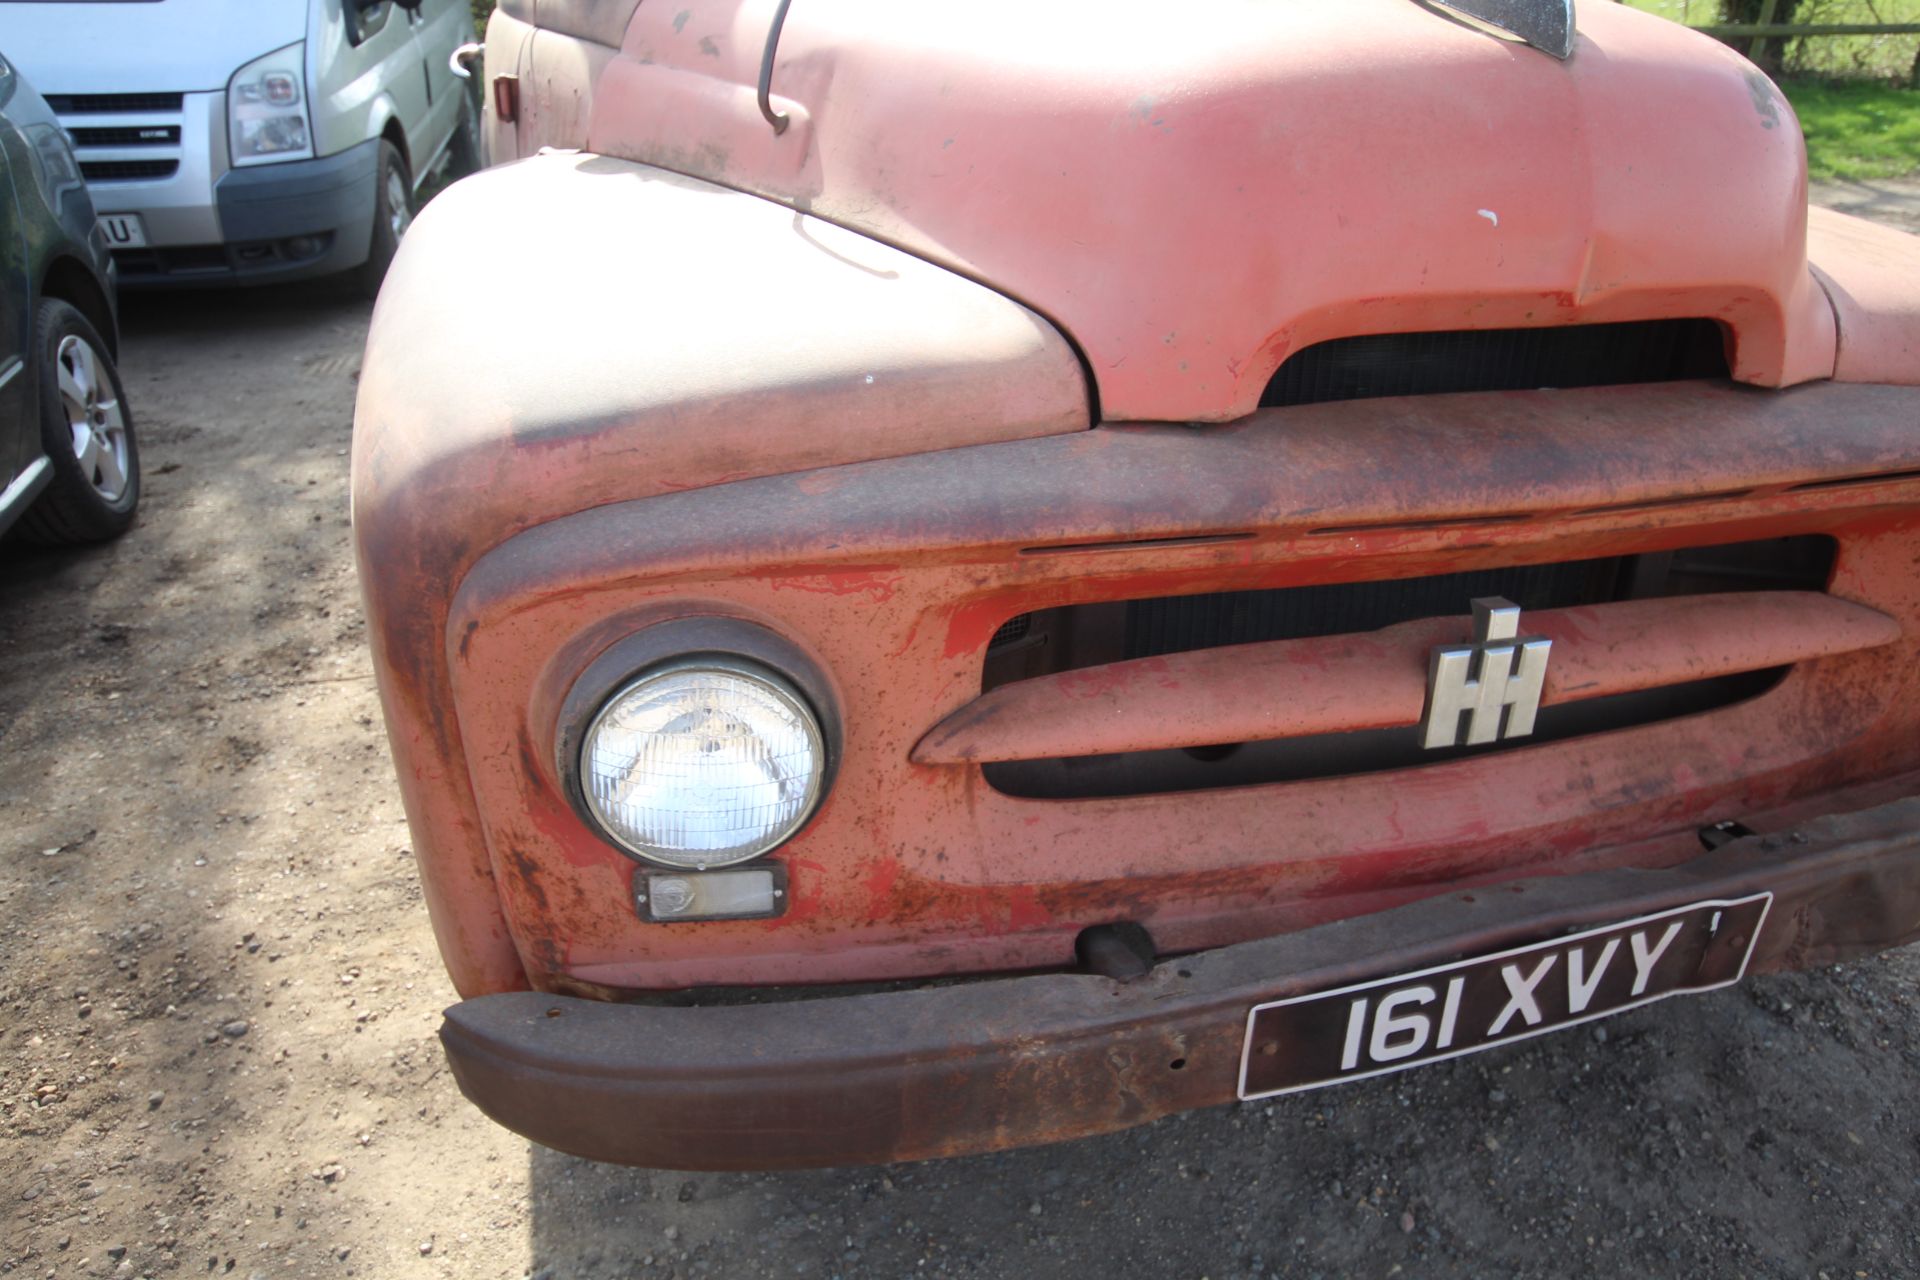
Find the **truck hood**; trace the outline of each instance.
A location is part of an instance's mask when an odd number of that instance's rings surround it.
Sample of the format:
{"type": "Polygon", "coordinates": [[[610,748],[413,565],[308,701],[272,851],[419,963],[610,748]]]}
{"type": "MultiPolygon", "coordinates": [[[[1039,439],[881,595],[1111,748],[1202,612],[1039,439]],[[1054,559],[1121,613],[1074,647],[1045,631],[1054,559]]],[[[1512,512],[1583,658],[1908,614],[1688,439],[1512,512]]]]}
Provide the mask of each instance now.
{"type": "MultiPolygon", "coordinates": [[[[772,105],[790,121],[779,134],[759,114],[754,92],[774,1],[640,6],[594,90],[586,146],[754,192],[872,235],[992,285],[1055,321],[1083,351],[1107,419],[1226,420],[1250,412],[1282,359],[1308,344],[1355,334],[1706,317],[1722,323],[1736,379],[1776,386],[1832,374],[1836,336],[1830,306],[1807,270],[1805,156],[1795,116],[1775,87],[1745,60],[1702,35],[1615,3],[1587,4],[1565,62],[1410,0],[1212,0],[1037,6],[1018,0],[924,7],[885,0],[813,0],[792,10],[777,48],[772,105]]],[[[521,96],[535,114],[563,92],[537,75],[521,96]]]]}
{"type": "Polygon", "coordinates": [[[6,3],[0,35],[6,54],[44,95],[224,91],[234,71],[255,58],[305,38],[307,6],[304,0],[141,0],[120,4],[58,0],[44,3],[6,3]]]}

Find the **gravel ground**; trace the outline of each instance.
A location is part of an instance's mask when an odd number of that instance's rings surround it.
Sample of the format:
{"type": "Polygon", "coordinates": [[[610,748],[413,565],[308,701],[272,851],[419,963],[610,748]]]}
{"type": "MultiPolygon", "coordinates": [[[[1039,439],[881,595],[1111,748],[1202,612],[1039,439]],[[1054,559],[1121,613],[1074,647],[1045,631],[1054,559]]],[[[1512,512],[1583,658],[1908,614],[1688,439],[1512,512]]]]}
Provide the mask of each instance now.
{"type": "Polygon", "coordinates": [[[1253,1276],[1670,1274],[1852,1277],[1920,1274],[1919,953],[1654,1005],[1593,1028],[1319,1094],[1195,1114],[1082,1144],[907,1167],[785,1175],[684,1175],[599,1167],[533,1147],[481,1118],[456,1093],[433,1038],[439,1010],[453,998],[431,941],[372,690],[345,523],[348,422],[368,307],[315,291],[131,299],[123,364],[150,485],[140,523],[120,544],[80,554],[0,552],[0,1275],[463,1277],[1077,1275],[1253,1276]]]}

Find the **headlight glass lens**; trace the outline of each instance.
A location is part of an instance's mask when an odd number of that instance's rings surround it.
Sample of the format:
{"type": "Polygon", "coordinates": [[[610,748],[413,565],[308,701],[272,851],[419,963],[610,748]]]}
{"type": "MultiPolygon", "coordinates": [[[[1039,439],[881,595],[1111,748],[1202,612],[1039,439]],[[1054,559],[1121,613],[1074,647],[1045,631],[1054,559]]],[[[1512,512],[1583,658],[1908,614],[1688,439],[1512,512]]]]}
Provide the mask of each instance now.
{"type": "Polygon", "coordinates": [[[312,154],[303,83],[304,43],[296,43],[252,62],[235,73],[229,84],[228,113],[232,162],[235,166],[308,157],[312,154]]]}
{"type": "Polygon", "coordinates": [[[629,852],[683,869],[722,866],[751,859],[781,844],[807,820],[819,797],[825,769],[824,741],[817,719],[798,692],[770,672],[748,666],[702,662],[645,674],[616,692],[598,712],[583,740],[579,770],[586,804],[607,834],[629,852]]]}

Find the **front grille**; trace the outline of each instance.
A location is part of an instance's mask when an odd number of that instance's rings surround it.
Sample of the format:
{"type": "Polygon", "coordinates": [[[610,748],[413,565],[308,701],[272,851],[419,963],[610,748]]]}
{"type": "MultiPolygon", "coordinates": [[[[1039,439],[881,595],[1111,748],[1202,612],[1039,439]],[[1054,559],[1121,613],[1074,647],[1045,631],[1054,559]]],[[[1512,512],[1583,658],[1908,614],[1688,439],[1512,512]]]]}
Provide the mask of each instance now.
{"type": "Polygon", "coordinates": [[[1276,371],[1261,399],[1264,408],[1390,396],[1604,386],[1727,376],[1723,331],[1710,320],[1682,319],[1546,328],[1382,334],[1337,339],[1309,346],[1294,354],[1276,371]]]}
{"type": "Polygon", "coordinates": [[[175,125],[138,125],[140,126],[78,127],[68,130],[75,146],[111,147],[122,146],[148,146],[178,144],[181,138],[180,126],[175,125]]]}
{"type": "Polygon", "coordinates": [[[130,113],[137,112],[180,112],[183,107],[184,95],[180,93],[113,93],[72,95],[50,94],[45,97],[49,105],[57,115],[130,113]]]}
{"type": "Polygon", "coordinates": [[[83,177],[90,181],[147,180],[172,176],[178,170],[178,159],[169,160],[111,161],[82,161],[80,166],[83,177]]]}
{"type": "Polygon", "coordinates": [[[1631,558],[1613,558],[1452,574],[1408,580],[1162,598],[1127,603],[1124,658],[1148,657],[1228,645],[1374,630],[1412,619],[1464,613],[1464,602],[1478,597],[1503,596],[1529,610],[1569,607],[1622,598],[1624,581],[1633,569],[1631,558]]]}
{"type": "Polygon", "coordinates": [[[1016,617],[999,627],[989,641],[989,649],[1000,649],[1024,639],[1031,630],[1031,615],[1025,614],[1016,617]]]}
{"type": "MultiPolygon", "coordinates": [[[[1133,659],[1250,643],[1369,632],[1415,619],[1465,615],[1471,598],[1503,595],[1527,612],[1650,598],[1746,591],[1824,591],[1832,567],[1836,544],[1825,536],[1800,536],[1652,554],[1501,568],[1397,580],[1147,599],[1061,608],[1020,615],[1001,630],[1023,623],[1021,644],[989,648],[983,672],[983,690],[1022,679],[1133,659]]],[[[1534,735],[1489,746],[1428,751],[1413,728],[1333,734],[1257,743],[1226,743],[1200,748],[986,764],[985,777],[999,791],[1029,798],[1075,798],[1161,793],[1373,772],[1655,722],[1726,706],[1766,691],[1785,673],[1775,669],[1542,708],[1534,735]]]]}

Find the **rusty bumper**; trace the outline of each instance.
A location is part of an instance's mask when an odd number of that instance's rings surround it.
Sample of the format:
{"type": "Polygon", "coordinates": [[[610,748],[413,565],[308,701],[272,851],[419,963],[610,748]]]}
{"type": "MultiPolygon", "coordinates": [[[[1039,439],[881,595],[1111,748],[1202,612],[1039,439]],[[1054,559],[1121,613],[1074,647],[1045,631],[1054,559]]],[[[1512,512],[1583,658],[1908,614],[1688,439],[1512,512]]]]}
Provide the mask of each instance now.
{"type": "Polygon", "coordinates": [[[1742,838],[1680,868],[1549,877],[1438,897],[1389,911],[1167,961],[1130,984],[1082,974],[1046,974],[859,995],[789,993],[780,1002],[681,1007],[619,1005],[527,992],[487,996],[450,1007],[440,1034],[462,1091],[493,1119],[544,1145],[593,1159],[658,1167],[719,1170],[881,1163],[995,1150],[1120,1130],[1175,1112],[1234,1100],[1246,1017],[1252,1005],[1552,937],[1571,928],[1639,917],[1692,902],[1769,891],[1776,896],[1748,972],[1782,971],[1845,960],[1920,939],[1920,795],[1813,821],[1792,832],[1742,838]]]}

